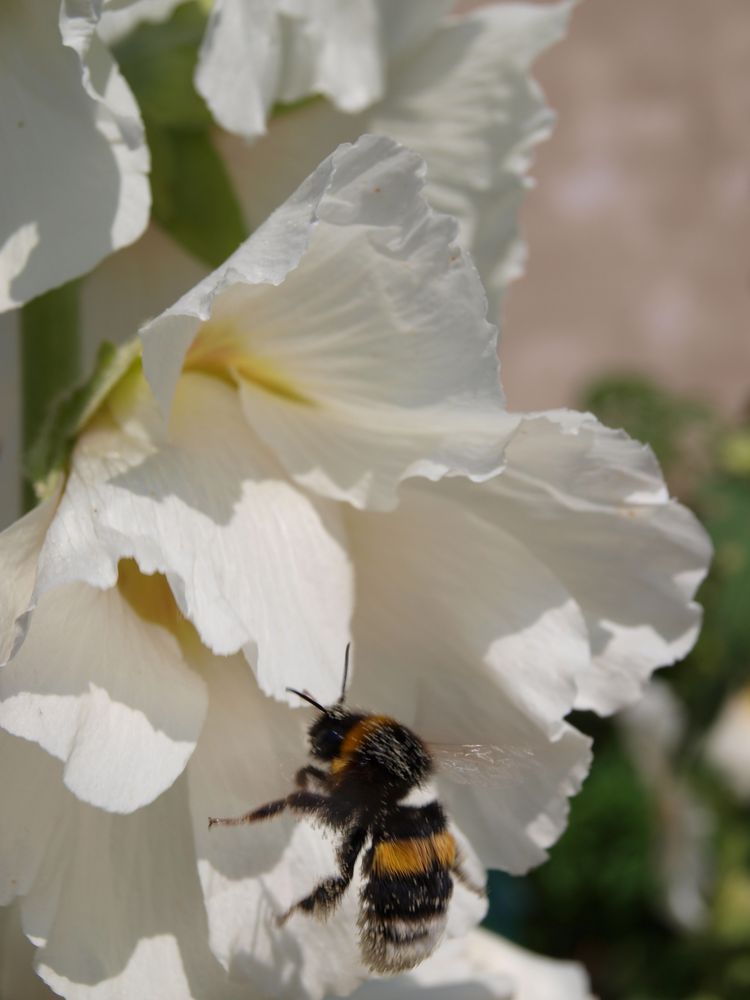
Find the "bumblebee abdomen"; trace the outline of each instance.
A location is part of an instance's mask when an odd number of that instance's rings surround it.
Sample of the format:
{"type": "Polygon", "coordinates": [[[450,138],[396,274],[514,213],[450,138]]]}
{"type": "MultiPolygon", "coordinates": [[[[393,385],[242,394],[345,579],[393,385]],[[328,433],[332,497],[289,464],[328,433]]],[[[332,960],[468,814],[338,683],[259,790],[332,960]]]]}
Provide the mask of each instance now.
{"type": "Polygon", "coordinates": [[[443,935],[447,920],[447,910],[453,889],[450,873],[444,869],[436,869],[410,878],[372,875],[361,891],[361,908],[358,924],[360,932],[360,947],[363,960],[372,970],[382,973],[397,973],[413,968],[434,951],[443,935]]]}
{"type": "Polygon", "coordinates": [[[361,951],[364,962],[373,970],[383,973],[395,973],[413,968],[433,952],[444,933],[453,886],[450,870],[456,859],[456,843],[448,831],[442,830],[428,836],[375,840],[365,862],[366,881],[360,893],[361,907],[359,921],[361,951]]]}
{"type": "Polygon", "coordinates": [[[407,877],[426,874],[435,869],[450,869],[456,860],[456,847],[454,838],[448,831],[443,830],[432,835],[390,840],[381,840],[373,846],[371,869],[373,875],[383,877],[407,877]]]}

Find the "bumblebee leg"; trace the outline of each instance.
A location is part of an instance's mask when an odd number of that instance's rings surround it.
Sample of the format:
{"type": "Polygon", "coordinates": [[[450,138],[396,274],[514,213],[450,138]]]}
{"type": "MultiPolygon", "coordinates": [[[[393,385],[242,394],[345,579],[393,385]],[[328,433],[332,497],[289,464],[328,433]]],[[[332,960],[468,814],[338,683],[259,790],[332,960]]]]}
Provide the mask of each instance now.
{"type": "Polygon", "coordinates": [[[368,830],[364,827],[354,827],[337,851],[337,860],[340,866],[339,875],[328,878],[319,883],[312,893],[295,904],[284,914],[277,919],[278,926],[282,926],[297,909],[315,915],[325,916],[338,904],[352,880],[357,859],[364,845],[368,830]]]}
{"type": "Polygon", "coordinates": [[[295,784],[300,788],[307,789],[312,785],[316,784],[326,790],[329,785],[329,775],[323,770],[312,765],[307,765],[296,772],[295,779],[295,784]]]}
{"type": "Polygon", "coordinates": [[[321,821],[330,823],[329,814],[329,800],[327,796],[305,791],[296,791],[282,799],[275,800],[238,817],[220,818],[209,817],[209,829],[215,825],[232,826],[252,823],[273,817],[288,809],[295,813],[313,815],[317,816],[321,821]]]}
{"type": "Polygon", "coordinates": [[[464,870],[461,864],[461,859],[459,856],[451,869],[453,874],[462,885],[478,896],[483,899],[487,898],[486,888],[476,884],[473,880],[464,870]]]}

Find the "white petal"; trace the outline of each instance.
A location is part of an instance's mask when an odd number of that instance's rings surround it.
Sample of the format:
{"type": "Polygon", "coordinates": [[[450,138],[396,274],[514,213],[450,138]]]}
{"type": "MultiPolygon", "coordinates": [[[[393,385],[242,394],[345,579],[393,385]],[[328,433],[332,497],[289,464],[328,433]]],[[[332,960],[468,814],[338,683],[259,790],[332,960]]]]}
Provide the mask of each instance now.
{"type": "Polygon", "coordinates": [[[261,135],[264,131],[267,115],[274,101],[281,70],[282,53],[278,17],[273,4],[260,0],[215,0],[210,19],[201,47],[195,78],[196,89],[204,98],[218,122],[228,129],[247,136],[261,135]]]}
{"type": "Polygon", "coordinates": [[[97,34],[108,47],[115,45],[141,23],[160,23],[168,19],[175,9],[184,0],[117,0],[111,7],[104,6],[97,28],[97,34]]]}
{"type": "MultiPolygon", "coordinates": [[[[208,915],[212,950],[235,978],[251,980],[263,993],[280,998],[318,998],[329,993],[347,993],[368,974],[360,961],[356,925],[358,909],[358,874],[339,908],[323,922],[298,913],[280,930],[273,919],[311,890],[318,880],[335,872],[335,840],[309,824],[287,816],[254,826],[206,828],[208,816],[236,815],[290,792],[295,770],[305,762],[303,727],[310,723],[310,713],[273,704],[263,697],[239,658],[231,658],[205,671],[210,690],[210,708],[202,737],[188,770],[196,847],[208,915]]],[[[463,933],[483,916],[485,904],[460,886],[450,907],[449,933],[463,933]]]]}
{"type": "Polygon", "coordinates": [[[206,695],[200,678],[187,665],[176,638],[164,627],[141,618],[118,589],[100,591],[78,583],[45,593],[34,612],[26,640],[16,657],[0,672],[0,726],[10,733],[38,742],[49,753],[65,762],[64,782],[81,800],[114,812],[130,812],[150,802],[172,784],[183,769],[197,741],[206,707],[206,695]]]}
{"type": "MultiPolygon", "coordinates": [[[[58,858],[57,850],[66,833],[62,819],[63,802],[72,798],[63,787],[59,763],[33,743],[11,736],[0,728],[0,785],[3,791],[4,822],[0,826],[0,906],[8,906],[17,896],[27,896],[39,880],[51,889],[62,873],[55,871],[58,858]]],[[[46,930],[40,923],[36,929],[39,936],[44,936],[46,930]]]]}
{"type": "Polygon", "coordinates": [[[232,185],[242,209],[248,232],[255,232],[268,218],[341,143],[352,142],[368,131],[368,114],[351,115],[339,111],[328,101],[318,100],[303,104],[299,108],[273,118],[265,135],[251,143],[229,132],[217,129],[214,139],[231,179],[232,185]]]}
{"type": "Polygon", "coordinates": [[[141,332],[144,342],[144,370],[163,408],[168,409],[189,348],[196,336],[202,322],[209,319],[214,299],[226,286],[240,279],[249,284],[280,285],[290,271],[297,267],[310,242],[318,205],[324,199],[332,171],[332,157],[321,164],[279,210],[223,265],[188,292],[173,306],[146,326],[141,332]]]}
{"type": "Polygon", "coordinates": [[[313,4],[299,0],[216,0],[202,46],[195,81],[216,118],[225,128],[249,137],[263,134],[272,105],[277,101],[290,103],[312,95],[324,95],[343,111],[356,112],[377,100],[383,92],[384,55],[381,51],[378,12],[372,0],[318,0],[313,4]]]}
{"type": "Polygon", "coordinates": [[[180,781],[150,806],[123,817],[84,805],[63,789],[59,764],[33,744],[0,732],[0,770],[5,815],[13,819],[0,825],[0,890],[9,885],[11,897],[20,892],[23,930],[38,946],[37,970],[54,991],[72,1000],[120,1000],[124,997],[165,998],[172,1000],[247,1000],[247,988],[232,987],[208,949],[205,915],[195,868],[184,782],[180,781]]]}
{"type": "Polygon", "coordinates": [[[503,441],[517,421],[503,412],[495,356],[496,329],[486,322],[486,300],[471,262],[454,242],[454,222],[431,211],[420,194],[424,169],[420,159],[387,139],[364,136],[353,147],[341,147],[316,173],[223,267],[145,329],[145,371],[164,403],[188,345],[198,332],[198,319],[206,320],[187,360],[197,370],[222,363],[241,384],[246,418],[295,480],[319,493],[362,506],[385,508],[395,505],[398,480],[414,474],[438,478],[448,470],[483,477],[501,466],[503,441]],[[267,266],[266,254],[281,251],[279,231],[290,218],[294,231],[286,269],[267,266]],[[307,235],[302,233],[301,205],[308,204],[307,235]]]}
{"type": "Polygon", "coordinates": [[[356,899],[350,894],[336,919],[323,922],[298,917],[279,930],[274,918],[310,889],[316,880],[335,870],[332,843],[307,824],[285,817],[255,826],[206,829],[209,816],[237,815],[291,791],[294,771],[306,761],[302,727],[310,722],[310,712],[273,704],[262,695],[241,661],[234,657],[216,665],[204,675],[209,686],[209,711],[202,737],[188,772],[194,836],[208,915],[211,948],[220,961],[237,979],[251,979],[262,993],[281,998],[320,997],[330,984],[340,990],[351,990],[361,975],[356,938],[356,899]]]}
{"type": "Polygon", "coordinates": [[[549,134],[553,118],[536,83],[527,74],[537,55],[562,36],[571,6],[568,2],[557,4],[492,4],[461,18],[448,19],[419,46],[392,67],[385,99],[369,115],[368,130],[391,136],[423,155],[428,165],[427,197],[435,208],[458,217],[462,244],[470,248],[489,293],[494,317],[503,287],[522,270],[523,248],[517,229],[518,210],[528,182],[525,176],[534,146],[549,134]]]}
{"type": "Polygon", "coordinates": [[[711,839],[714,831],[711,814],[699,801],[674,762],[686,727],[685,708],[666,683],[654,679],[646,687],[642,698],[619,714],[617,718],[626,746],[653,801],[656,821],[653,846],[664,909],[672,922],[689,931],[696,931],[705,925],[709,915],[707,900],[711,887],[711,839]]]}
{"type": "Polygon", "coordinates": [[[463,940],[446,942],[433,956],[408,975],[365,983],[353,996],[353,1000],[398,1000],[410,997],[439,1000],[453,996],[462,1000],[593,1000],[584,970],[575,963],[558,961],[538,956],[484,930],[475,930],[463,940]]]}
{"type": "MultiPolygon", "coordinates": [[[[391,712],[433,742],[494,744],[513,752],[498,788],[441,785],[451,809],[485,864],[520,873],[541,860],[566,823],[566,797],[576,791],[587,769],[589,754],[586,739],[562,722],[576,698],[576,675],[588,662],[586,630],[576,605],[551,572],[499,525],[488,525],[476,517],[463,494],[453,500],[454,479],[434,486],[404,488],[399,509],[387,515],[351,513],[348,517],[350,547],[357,571],[357,595],[353,632],[355,647],[352,698],[375,710],[391,712]]],[[[483,489],[467,484],[467,492],[483,489]]]]}
{"type": "Polygon", "coordinates": [[[638,768],[645,774],[649,774],[656,778],[658,772],[669,758],[677,752],[684,737],[687,723],[685,706],[678,699],[669,685],[657,677],[645,687],[641,698],[620,712],[617,718],[629,750],[638,768]]]}
{"type": "Polygon", "coordinates": [[[108,257],[81,283],[79,300],[81,340],[85,366],[92,368],[98,347],[104,341],[120,344],[135,336],[140,326],[161,312],[182,293],[205,275],[206,267],[189,255],[157,225],[152,224],[134,244],[108,257]]]}
{"type": "Polygon", "coordinates": [[[577,673],[576,707],[609,713],[636,699],[653,669],[681,659],[695,643],[700,623],[700,607],[691,600],[710,563],[711,547],[705,533],[689,510],[669,499],[659,469],[650,451],[621,432],[602,427],[592,416],[558,412],[525,420],[508,448],[505,472],[481,488],[486,494],[483,515],[507,529],[552,570],[577,601],[586,622],[591,644],[591,665],[577,673]]]}
{"type": "Polygon", "coordinates": [[[267,134],[251,145],[224,134],[217,137],[251,231],[274,210],[330,150],[366,131],[392,136],[425,158],[428,171],[425,193],[432,206],[458,218],[461,244],[470,250],[491,297],[491,315],[495,318],[501,289],[520,272],[525,252],[517,231],[518,208],[528,183],[526,177],[534,146],[549,134],[553,117],[528,71],[535,58],[562,35],[571,5],[496,4],[437,26],[442,6],[434,0],[425,5],[392,1],[382,7],[386,49],[405,48],[392,59],[384,99],[356,117],[339,111],[328,102],[318,101],[272,119],[267,134]]]}
{"type": "Polygon", "coordinates": [[[706,756],[738,798],[742,801],[750,801],[750,688],[745,688],[736,693],[727,700],[707,736],[706,756]]]}
{"type": "Polygon", "coordinates": [[[333,698],[338,691],[351,604],[350,570],[335,506],[309,498],[289,482],[243,421],[236,392],[221,381],[203,375],[185,375],[179,384],[168,435],[161,429],[154,402],[141,375],[135,375],[110,397],[109,404],[120,426],[103,421],[79,440],[67,486],[41,555],[38,588],[40,592],[77,579],[96,587],[113,587],[118,559],[132,556],[145,573],[165,573],[179,605],[211,649],[223,655],[243,648],[265,691],[284,698],[286,686],[315,685],[322,698],[333,698]]]}
{"type": "MultiPolygon", "coordinates": [[[[524,734],[520,747],[530,755],[530,761],[517,764],[518,777],[503,779],[494,787],[459,785],[445,779],[440,782],[441,793],[450,811],[461,819],[462,828],[485,865],[515,874],[523,874],[547,859],[547,849],[554,845],[566,828],[569,810],[568,799],[578,792],[588,772],[591,761],[590,741],[572,726],[565,725],[556,740],[543,740],[537,735],[524,734]]],[[[469,702],[464,720],[464,742],[476,742],[478,737],[472,736],[471,710],[484,730],[488,731],[492,713],[488,699],[495,693],[468,677],[465,683],[472,686],[474,697],[469,702]],[[480,716],[480,700],[484,712],[480,716]]],[[[502,746],[506,740],[499,726],[495,731],[495,739],[502,746]]]]}
{"type": "Polygon", "coordinates": [[[513,984],[512,1000],[595,1000],[588,986],[588,978],[582,966],[576,963],[556,960],[537,955],[485,931],[477,930],[466,941],[465,953],[471,965],[489,975],[501,971],[510,978],[513,984]]]}
{"type": "Polygon", "coordinates": [[[714,859],[713,846],[716,835],[714,817],[710,811],[696,796],[686,782],[676,780],[671,788],[657,797],[658,811],[664,819],[657,846],[657,863],[664,910],[674,924],[689,932],[697,932],[710,926],[712,912],[709,902],[713,894],[714,880],[714,859]]]}
{"type": "Polygon", "coordinates": [[[55,513],[59,498],[59,490],[53,494],[0,534],[0,562],[4,569],[0,577],[0,664],[5,664],[23,639],[26,628],[25,615],[31,604],[37,573],[38,558],[47,532],[55,513]]]}
{"type": "MultiPolygon", "coordinates": [[[[145,227],[149,215],[148,154],[135,101],[105,48],[94,36],[81,53],[85,66],[61,42],[54,5],[44,0],[29,0],[4,5],[0,14],[0,79],[2,132],[13,140],[3,144],[3,225],[0,231],[0,310],[9,309],[91,268],[107,253],[134,240],[145,227]]],[[[93,33],[93,15],[90,10],[79,20],[93,33]]]]}
{"type": "Polygon", "coordinates": [[[56,996],[35,973],[33,969],[34,948],[23,932],[21,925],[20,909],[17,903],[10,906],[0,908],[0,996],[6,1000],[55,1000],[56,996]]]}
{"type": "Polygon", "coordinates": [[[384,53],[381,47],[379,8],[373,0],[317,0],[313,6],[306,0],[279,0],[279,10],[287,20],[281,29],[284,33],[284,58],[277,92],[278,100],[289,103],[313,94],[321,94],[331,100],[341,110],[352,113],[362,110],[382,95],[384,84],[384,53]]]}

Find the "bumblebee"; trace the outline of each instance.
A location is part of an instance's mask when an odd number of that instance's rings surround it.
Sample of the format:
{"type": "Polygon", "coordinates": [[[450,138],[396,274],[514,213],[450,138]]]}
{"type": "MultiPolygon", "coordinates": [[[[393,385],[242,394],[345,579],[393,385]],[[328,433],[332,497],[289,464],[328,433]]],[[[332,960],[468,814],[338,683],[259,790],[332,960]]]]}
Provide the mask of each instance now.
{"type": "Polygon", "coordinates": [[[349,653],[347,646],[342,694],[335,704],[324,708],[308,692],[289,689],[320,712],[307,733],[312,759],[328,764],[327,770],[310,763],[295,774],[296,791],[236,818],[209,818],[209,826],[252,823],[271,818],[287,810],[297,815],[310,817],[341,835],[337,851],[338,874],[321,881],[311,893],[297,902],[277,920],[281,926],[296,910],[326,918],[342,899],[353,878],[357,861],[364,849],[358,925],[362,962],[376,973],[396,973],[411,969],[433,953],[445,929],[454,876],[482,897],[485,889],[473,884],[462,868],[460,855],[443,807],[436,799],[413,805],[409,799],[430,780],[435,764],[427,744],[409,728],[389,717],[352,710],[344,706],[349,653]]]}

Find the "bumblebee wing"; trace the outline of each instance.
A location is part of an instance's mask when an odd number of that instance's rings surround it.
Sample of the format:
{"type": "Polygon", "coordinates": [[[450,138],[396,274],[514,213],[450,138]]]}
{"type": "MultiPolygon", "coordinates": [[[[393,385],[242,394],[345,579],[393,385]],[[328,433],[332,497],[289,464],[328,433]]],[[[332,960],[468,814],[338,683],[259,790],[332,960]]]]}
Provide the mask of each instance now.
{"type": "Polygon", "coordinates": [[[427,743],[439,775],[460,784],[469,784],[487,787],[515,787],[527,780],[531,773],[539,769],[539,761],[531,750],[513,746],[502,747],[489,744],[467,744],[427,743]]]}

